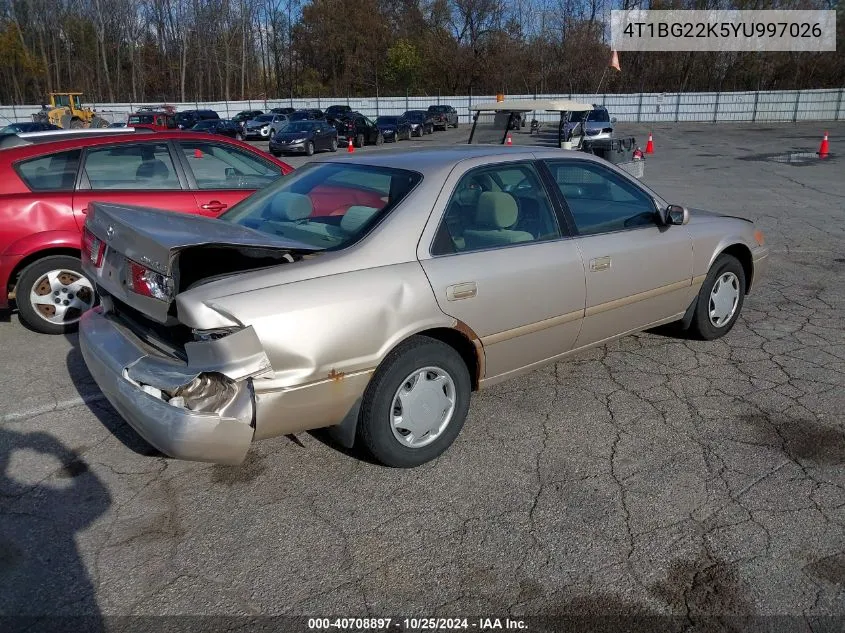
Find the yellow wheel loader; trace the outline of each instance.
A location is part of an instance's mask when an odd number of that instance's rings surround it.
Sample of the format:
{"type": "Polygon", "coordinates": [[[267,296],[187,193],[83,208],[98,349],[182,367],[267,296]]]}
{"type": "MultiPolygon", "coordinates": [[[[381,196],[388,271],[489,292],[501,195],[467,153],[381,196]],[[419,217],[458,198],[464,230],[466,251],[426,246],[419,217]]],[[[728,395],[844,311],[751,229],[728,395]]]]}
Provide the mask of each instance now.
{"type": "Polygon", "coordinates": [[[44,104],[41,111],[32,116],[35,121],[47,122],[65,129],[98,128],[104,128],[109,126],[109,122],[91,109],[82,107],[82,93],[76,92],[57,93],[49,94],[50,100],[49,106],[44,104]]]}

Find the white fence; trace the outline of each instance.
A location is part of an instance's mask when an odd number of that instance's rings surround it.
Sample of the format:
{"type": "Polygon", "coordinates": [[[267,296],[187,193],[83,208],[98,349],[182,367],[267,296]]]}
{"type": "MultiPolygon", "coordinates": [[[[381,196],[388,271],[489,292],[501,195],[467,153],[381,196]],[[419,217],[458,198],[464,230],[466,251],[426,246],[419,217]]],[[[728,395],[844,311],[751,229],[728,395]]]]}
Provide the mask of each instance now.
{"type": "MultiPolygon", "coordinates": [[[[682,93],[590,94],[509,95],[507,99],[570,99],[590,103],[604,104],[618,121],[639,122],[790,122],[807,120],[830,121],[845,120],[845,88],[819,90],[682,93]]],[[[470,108],[474,104],[495,101],[495,95],[477,96],[390,97],[368,98],[315,98],[176,103],[177,109],[213,109],[223,117],[231,117],[241,110],[254,109],[268,110],[275,107],[314,108],[324,109],[333,104],[348,105],[368,116],[400,114],[409,109],[424,109],[433,104],[449,104],[456,108],[463,123],[471,122],[470,108]]],[[[120,103],[116,104],[93,104],[100,115],[111,121],[125,120],[125,116],[143,105],[160,105],[160,103],[120,103]]],[[[27,120],[40,109],[40,105],[0,106],[0,122],[27,120]]],[[[538,120],[553,120],[557,116],[536,112],[538,120]]]]}

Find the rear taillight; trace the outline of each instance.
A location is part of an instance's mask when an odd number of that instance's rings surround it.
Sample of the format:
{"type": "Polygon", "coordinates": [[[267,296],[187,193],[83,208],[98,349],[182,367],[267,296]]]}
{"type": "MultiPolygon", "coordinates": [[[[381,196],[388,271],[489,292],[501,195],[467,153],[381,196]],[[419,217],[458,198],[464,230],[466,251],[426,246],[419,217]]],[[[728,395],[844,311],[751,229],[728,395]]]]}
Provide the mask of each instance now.
{"type": "Polygon", "coordinates": [[[137,294],[144,296],[153,298],[164,301],[170,301],[173,296],[173,279],[157,272],[151,270],[138,263],[131,260],[127,260],[127,278],[126,283],[128,288],[137,294]]]}
{"type": "Polygon", "coordinates": [[[87,228],[83,230],[82,243],[83,253],[91,262],[96,268],[100,267],[102,263],[105,248],[103,242],[90,231],[87,228]]]}

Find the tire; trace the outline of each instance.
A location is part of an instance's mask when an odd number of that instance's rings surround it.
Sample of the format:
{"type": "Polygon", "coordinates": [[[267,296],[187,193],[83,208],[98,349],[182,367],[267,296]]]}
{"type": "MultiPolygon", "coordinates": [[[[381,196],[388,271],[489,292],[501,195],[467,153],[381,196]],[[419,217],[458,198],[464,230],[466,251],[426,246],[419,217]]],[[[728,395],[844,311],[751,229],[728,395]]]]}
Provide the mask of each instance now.
{"type": "Polygon", "coordinates": [[[283,154],[282,153],[276,150],[270,150],[270,154],[275,157],[279,157],[283,154]]]}
{"type": "Polygon", "coordinates": [[[376,138],[376,140],[375,145],[380,146],[384,144],[384,139],[383,135],[379,133],[376,138]]]}
{"type": "Polygon", "coordinates": [[[336,138],[331,139],[330,150],[332,152],[336,152],[338,148],[338,142],[336,138]]]}
{"type": "Polygon", "coordinates": [[[729,332],[737,321],[743,305],[746,288],[746,280],[744,270],[738,259],[731,255],[721,254],[711,267],[698,295],[690,329],[693,335],[704,340],[714,340],[723,336],[729,332]],[[714,290],[722,297],[721,301],[714,300],[714,290]],[[735,295],[733,306],[729,305],[730,295],[735,295]],[[711,313],[711,304],[716,317],[723,317],[714,319],[711,313]],[[730,317],[726,315],[730,309],[730,317]]]}
{"type": "Polygon", "coordinates": [[[313,156],[314,154],[314,143],[310,141],[306,142],[306,146],[305,150],[306,156],[313,156]]]}
{"type": "Polygon", "coordinates": [[[459,121],[456,120],[456,121],[453,126],[453,128],[457,129],[459,126],[459,121]]]}
{"type": "Polygon", "coordinates": [[[238,141],[243,141],[243,135],[239,133],[236,133],[236,134],[234,138],[238,141]]]}
{"type": "Polygon", "coordinates": [[[83,122],[79,119],[74,118],[70,122],[70,129],[82,129],[84,126],[83,122]]]}
{"type": "Polygon", "coordinates": [[[406,140],[410,141],[412,138],[412,130],[409,128],[406,135],[406,140]]]}
{"type": "Polygon", "coordinates": [[[62,255],[45,257],[34,262],[22,270],[16,286],[16,301],[21,321],[28,327],[37,332],[56,335],[75,331],[82,313],[96,304],[96,296],[93,285],[82,273],[80,258],[62,255]],[[36,296],[46,298],[37,303],[32,302],[36,296]],[[53,302],[48,301],[51,296],[55,298],[53,302]]]}
{"type": "Polygon", "coordinates": [[[353,144],[355,147],[360,148],[364,146],[365,142],[365,140],[364,135],[359,133],[360,134],[356,134],[353,144]]]}
{"type": "Polygon", "coordinates": [[[406,468],[418,466],[438,457],[454,442],[464,424],[469,408],[471,385],[469,372],[461,356],[451,347],[435,339],[423,336],[414,336],[402,343],[387,356],[375,373],[364,395],[357,430],[358,438],[376,460],[389,467],[406,468]],[[425,384],[418,381],[439,375],[442,382],[447,375],[452,384],[443,382],[443,396],[441,400],[436,386],[428,387],[435,392],[429,397],[439,398],[428,405],[450,407],[452,412],[444,419],[445,425],[434,431],[427,429],[418,439],[400,441],[399,437],[413,437],[406,428],[399,427],[394,431],[393,418],[397,411],[393,401],[400,402],[400,392],[410,384],[415,386],[425,384]],[[423,379],[414,374],[423,369],[431,370],[423,379]],[[415,447],[408,445],[408,441],[417,441],[420,445],[415,447]]]}

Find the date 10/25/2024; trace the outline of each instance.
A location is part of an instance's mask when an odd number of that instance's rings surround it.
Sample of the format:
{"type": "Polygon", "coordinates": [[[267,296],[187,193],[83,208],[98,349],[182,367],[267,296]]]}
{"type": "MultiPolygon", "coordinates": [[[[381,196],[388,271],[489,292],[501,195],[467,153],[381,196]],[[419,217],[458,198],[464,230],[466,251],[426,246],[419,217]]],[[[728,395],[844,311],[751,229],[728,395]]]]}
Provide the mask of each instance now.
{"type": "Polygon", "coordinates": [[[524,620],[508,618],[436,618],[432,617],[394,618],[359,618],[308,618],[308,630],[402,631],[406,632],[448,630],[473,630],[482,631],[505,630],[528,630],[528,625],[524,620]]]}

